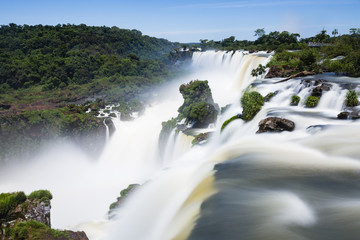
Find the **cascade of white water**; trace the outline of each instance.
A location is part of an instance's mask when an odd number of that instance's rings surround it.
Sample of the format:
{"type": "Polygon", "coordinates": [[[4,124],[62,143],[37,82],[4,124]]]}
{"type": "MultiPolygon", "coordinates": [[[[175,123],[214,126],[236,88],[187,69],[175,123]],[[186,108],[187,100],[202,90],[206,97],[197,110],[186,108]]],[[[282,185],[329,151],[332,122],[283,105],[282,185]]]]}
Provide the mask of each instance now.
{"type": "MultiPolygon", "coordinates": [[[[165,90],[166,95],[158,97],[158,102],[146,110],[144,115],[131,122],[122,122],[119,117],[113,119],[116,131],[109,141],[100,159],[95,163],[89,163],[84,155],[69,147],[39,157],[37,162],[1,172],[0,191],[24,190],[28,192],[41,188],[50,189],[54,194],[52,219],[54,227],[74,226],[83,222],[77,229],[86,231],[91,239],[167,240],[172,239],[285,239],[334,239],[332,235],[317,229],[335,229],[335,239],[358,239],[359,222],[351,221],[360,217],[359,202],[360,195],[355,191],[359,186],[359,122],[336,120],[336,114],[343,110],[343,105],[347,90],[343,89],[341,84],[345,81],[360,85],[360,79],[329,77],[323,77],[331,83],[330,90],[324,91],[317,108],[305,108],[305,102],[315,86],[311,84],[305,84],[297,78],[276,84],[279,79],[256,79],[250,75],[252,69],[269,61],[270,55],[265,53],[251,54],[244,52],[207,51],[194,53],[191,68],[188,75],[165,90]],[[178,107],[183,103],[178,89],[179,85],[196,79],[208,80],[215,101],[221,107],[231,104],[230,108],[220,116],[207,145],[191,147],[192,138],[174,131],[169,138],[162,163],[158,157],[158,138],[162,122],[176,116],[178,107]],[[240,119],[233,121],[220,133],[220,127],[225,120],[241,112],[240,98],[243,92],[251,83],[264,96],[271,92],[278,92],[262,108],[252,121],[246,122],[240,119]],[[293,132],[256,134],[259,121],[269,116],[284,117],[295,122],[296,126],[293,132]],[[106,214],[107,206],[119,196],[119,191],[132,183],[144,184],[118,210],[116,219],[99,223],[90,221],[100,219],[106,214]],[[291,95],[298,95],[301,99],[298,106],[289,106],[291,95]]],[[[305,78],[311,82],[316,76],[305,78]]]]}
{"type": "Polygon", "coordinates": [[[105,119],[104,118],[103,123],[106,129],[106,133],[105,138],[106,142],[108,142],[110,137],[109,128],[107,124],[106,123],[105,119]]]}

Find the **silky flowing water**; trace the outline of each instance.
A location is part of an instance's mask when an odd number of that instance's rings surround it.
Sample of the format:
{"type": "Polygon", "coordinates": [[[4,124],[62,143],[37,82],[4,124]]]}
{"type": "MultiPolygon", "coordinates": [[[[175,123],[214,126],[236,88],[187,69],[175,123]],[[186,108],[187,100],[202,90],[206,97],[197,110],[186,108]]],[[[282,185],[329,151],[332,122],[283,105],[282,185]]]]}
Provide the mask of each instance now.
{"type": "Polygon", "coordinates": [[[160,93],[144,114],[131,122],[122,122],[117,118],[113,118],[116,130],[109,140],[100,158],[95,162],[89,161],[84,153],[71,144],[48,146],[46,151],[28,164],[16,165],[1,170],[0,181],[0,192],[25,190],[26,194],[35,189],[48,189],[55,195],[52,204],[52,219],[53,227],[85,230],[90,239],[162,240],[173,239],[192,239],[196,240],[231,239],[359,239],[360,231],[360,147],[360,125],[358,121],[337,119],[337,114],[344,110],[344,102],[349,86],[359,92],[360,79],[336,76],[329,74],[319,75],[277,83],[280,79],[264,79],[262,75],[256,79],[250,76],[251,70],[261,64],[267,64],[272,54],[259,53],[209,51],[195,52],[187,75],[175,80],[160,93]],[[206,129],[197,129],[196,132],[213,132],[206,145],[191,146],[192,137],[175,131],[170,136],[162,156],[159,152],[158,139],[162,122],[176,117],[178,108],[183,100],[178,90],[179,85],[196,79],[208,80],[215,101],[221,108],[230,104],[227,111],[220,115],[216,124],[206,129]],[[240,98],[247,88],[253,88],[264,96],[271,92],[279,91],[250,122],[245,122],[239,119],[232,122],[220,133],[220,127],[225,120],[241,112],[240,98]],[[296,123],[295,131],[289,132],[256,134],[259,121],[269,116],[283,117],[296,123]],[[115,219],[107,220],[106,214],[109,204],[115,200],[121,190],[133,183],[143,184],[117,211],[115,219]],[[317,108],[305,108],[305,98],[311,94],[315,79],[322,79],[331,85],[331,90],[324,91],[317,108]],[[290,97],[295,94],[302,98],[298,106],[290,106],[290,97]]]}

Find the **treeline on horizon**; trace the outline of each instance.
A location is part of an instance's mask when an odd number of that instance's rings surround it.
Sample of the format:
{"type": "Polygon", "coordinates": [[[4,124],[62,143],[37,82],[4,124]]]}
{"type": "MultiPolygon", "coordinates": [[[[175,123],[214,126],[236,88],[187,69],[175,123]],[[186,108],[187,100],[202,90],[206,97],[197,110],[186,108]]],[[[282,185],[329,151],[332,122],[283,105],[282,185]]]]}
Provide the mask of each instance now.
{"type": "Polygon", "coordinates": [[[42,85],[44,90],[48,90],[65,87],[72,84],[85,84],[90,83],[95,79],[112,77],[121,84],[130,84],[134,82],[139,85],[141,81],[148,82],[156,78],[167,74],[164,65],[168,59],[164,56],[174,49],[178,43],[173,43],[167,40],[147,36],[136,30],[119,29],[118,27],[97,27],[87,26],[83,24],[79,25],[66,24],[53,26],[45,25],[37,25],[33,26],[11,24],[0,26],[0,93],[9,88],[13,89],[26,88],[35,85],[42,85]],[[125,79],[130,76],[141,79],[125,79]]]}
{"type": "MultiPolygon", "coordinates": [[[[300,38],[300,34],[294,33],[274,31],[266,34],[264,29],[259,29],[255,30],[255,34],[258,38],[254,41],[242,40],[236,40],[234,36],[218,41],[201,39],[199,45],[202,50],[218,49],[223,50],[235,50],[242,49],[251,51],[276,51],[276,54],[267,67],[275,66],[295,68],[298,71],[306,70],[318,72],[325,71],[338,73],[356,77],[360,77],[360,28],[349,28],[349,34],[339,35],[337,29],[333,30],[330,36],[325,29],[321,31],[313,37],[305,38],[300,38]],[[343,56],[343,58],[338,60],[332,60],[334,57],[343,56]],[[287,50],[299,50],[295,52],[290,52],[287,50]]],[[[195,50],[196,46],[189,46],[195,50]]]]}

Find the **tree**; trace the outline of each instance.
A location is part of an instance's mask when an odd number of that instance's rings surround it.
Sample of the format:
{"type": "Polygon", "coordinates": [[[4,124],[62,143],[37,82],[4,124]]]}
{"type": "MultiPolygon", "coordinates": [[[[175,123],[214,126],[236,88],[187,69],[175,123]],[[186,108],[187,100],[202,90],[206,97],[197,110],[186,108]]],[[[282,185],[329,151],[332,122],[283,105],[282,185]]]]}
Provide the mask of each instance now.
{"type": "Polygon", "coordinates": [[[351,35],[360,35],[360,28],[350,28],[349,30],[351,35]]]}
{"type": "Polygon", "coordinates": [[[259,29],[261,28],[257,29],[256,28],[254,36],[262,37],[265,33],[265,32],[264,28],[259,29]]]}
{"type": "Polygon", "coordinates": [[[337,34],[338,36],[338,31],[339,30],[335,29],[332,31],[332,35],[335,37],[337,34]]]}

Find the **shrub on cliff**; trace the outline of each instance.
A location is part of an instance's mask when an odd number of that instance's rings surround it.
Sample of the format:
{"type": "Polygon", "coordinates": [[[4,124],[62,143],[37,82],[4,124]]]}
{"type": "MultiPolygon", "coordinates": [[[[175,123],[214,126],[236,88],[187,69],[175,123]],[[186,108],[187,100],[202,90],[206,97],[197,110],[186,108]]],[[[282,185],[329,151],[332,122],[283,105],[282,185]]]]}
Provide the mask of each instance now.
{"type": "Polygon", "coordinates": [[[202,81],[196,80],[191,82],[187,84],[182,84],[179,89],[184,99],[184,103],[180,107],[178,110],[179,114],[179,118],[185,118],[187,123],[194,123],[193,127],[207,127],[211,123],[215,121],[218,113],[217,106],[214,102],[212,96],[210,88],[208,85],[208,81],[202,81]]]}
{"type": "Polygon", "coordinates": [[[358,99],[358,95],[356,91],[354,90],[349,90],[349,91],[346,96],[345,102],[346,106],[350,107],[354,107],[358,105],[359,103],[358,99]]]}
{"type": "Polygon", "coordinates": [[[53,197],[51,193],[49,192],[51,191],[45,190],[38,190],[33,192],[28,196],[28,198],[29,200],[38,199],[42,201],[45,200],[51,200],[53,197]]]}
{"type": "Polygon", "coordinates": [[[242,115],[242,119],[246,121],[250,121],[261,109],[264,104],[264,100],[263,96],[259,93],[255,91],[251,91],[251,92],[246,91],[243,95],[241,99],[241,104],[243,108],[242,115]]]}
{"type": "Polygon", "coordinates": [[[195,122],[194,128],[195,127],[206,127],[211,123],[215,122],[215,121],[217,117],[217,111],[214,106],[214,105],[204,102],[198,102],[200,103],[195,103],[190,106],[190,110],[188,114],[186,117],[189,123],[190,122],[195,122]]]}
{"type": "Polygon", "coordinates": [[[260,76],[266,72],[266,66],[265,66],[261,64],[259,64],[257,68],[253,69],[252,68],[251,75],[251,76],[256,77],[260,75],[260,76]]]}
{"type": "Polygon", "coordinates": [[[0,196],[0,218],[5,218],[9,212],[16,208],[18,204],[20,204],[26,201],[26,194],[25,196],[24,192],[16,192],[14,193],[1,193],[0,196]]]}

